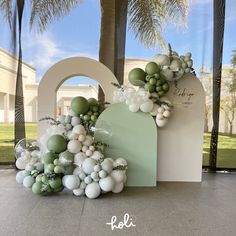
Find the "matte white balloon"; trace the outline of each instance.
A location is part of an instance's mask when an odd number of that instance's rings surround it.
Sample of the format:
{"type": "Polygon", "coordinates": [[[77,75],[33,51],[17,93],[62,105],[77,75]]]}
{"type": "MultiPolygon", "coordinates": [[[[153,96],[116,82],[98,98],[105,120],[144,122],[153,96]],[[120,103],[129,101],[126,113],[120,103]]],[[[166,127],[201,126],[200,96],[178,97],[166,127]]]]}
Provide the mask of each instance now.
{"type": "Polygon", "coordinates": [[[163,112],[163,116],[167,118],[170,117],[170,113],[171,114],[169,110],[167,110],[163,112]]]}
{"type": "Polygon", "coordinates": [[[82,165],[82,167],[83,171],[87,174],[91,174],[94,170],[94,167],[96,164],[95,160],[91,158],[86,158],[88,159],[85,159],[82,165]]]}
{"type": "Polygon", "coordinates": [[[158,127],[163,127],[168,123],[168,119],[166,118],[165,118],[161,120],[156,119],[156,123],[158,127]]]}
{"type": "Polygon", "coordinates": [[[82,165],[82,163],[83,163],[86,158],[87,160],[87,158],[86,154],[82,152],[77,152],[79,153],[75,154],[74,159],[74,164],[78,166],[82,165]]]}
{"type": "Polygon", "coordinates": [[[140,104],[133,104],[129,105],[128,109],[129,107],[129,111],[133,112],[137,112],[138,111],[140,106],[138,105],[140,104]]]}
{"type": "Polygon", "coordinates": [[[125,173],[125,171],[119,170],[113,170],[110,174],[110,176],[114,179],[116,183],[119,183],[124,181],[125,173]]]}
{"type": "Polygon", "coordinates": [[[140,110],[143,112],[151,112],[153,108],[153,104],[152,100],[149,99],[149,100],[144,103],[140,105],[140,110]]]}
{"type": "Polygon", "coordinates": [[[152,116],[156,116],[157,115],[159,106],[156,104],[154,104],[153,107],[152,111],[150,113],[152,116]]]}
{"type": "Polygon", "coordinates": [[[81,143],[77,140],[70,140],[67,146],[68,151],[74,154],[78,153],[79,151],[80,153],[81,147],[82,149],[81,143]]]}
{"type": "Polygon", "coordinates": [[[103,157],[102,153],[98,151],[94,151],[91,157],[91,158],[95,160],[99,160],[103,157]]]}
{"type": "Polygon", "coordinates": [[[101,194],[101,190],[98,183],[94,182],[91,182],[93,183],[87,185],[85,191],[86,196],[91,199],[95,199],[96,198],[101,194]]]}
{"type": "Polygon", "coordinates": [[[99,180],[99,185],[103,191],[107,191],[108,192],[113,190],[115,186],[115,180],[110,176],[108,176],[99,180]]]}
{"type": "Polygon", "coordinates": [[[79,124],[79,125],[74,126],[74,129],[73,127],[72,132],[80,135],[82,134],[86,134],[86,132],[84,126],[79,124]]]}
{"type": "Polygon", "coordinates": [[[73,126],[75,126],[80,124],[81,122],[80,118],[75,116],[73,116],[71,120],[72,127],[73,126]]]}
{"type": "Polygon", "coordinates": [[[127,165],[127,161],[123,158],[118,158],[114,161],[119,165],[126,166],[127,165]]]}
{"type": "Polygon", "coordinates": [[[102,169],[104,170],[108,173],[110,173],[112,171],[113,167],[113,162],[107,159],[105,159],[101,164],[102,169]]]}
{"type": "Polygon", "coordinates": [[[76,196],[83,196],[84,194],[84,190],[79,188],[75,189],[73,189],[73,194],[76,196]]]}
{"type": "Polygon", "coordinates": [[[68,175],[68,176],[65,181],[64,186],[68,189],[72,190],[78,188],[80,184],[80,178],[79,180],[78,176],[74,175],[68,175]]]}
{"type": "Polygon", "coordinates": [[[114,193],[119,193],[123,190],[124,186],[123,182],[119,182],[121,183],[116,183],[115,186],[112,191],[114,193]]]}
{"type": "Polygon", "coordinates": [[[164,119],[164,117],[162,113],[158,113],[156,116],[156,120],[160,120],[164,119]]]}
{"type": "Polygon", "coordinates": [[[35,181],[33,177],[31,176],[26,176],[23,181],[23,183],[24,187],[31,188],[35,181]]]}

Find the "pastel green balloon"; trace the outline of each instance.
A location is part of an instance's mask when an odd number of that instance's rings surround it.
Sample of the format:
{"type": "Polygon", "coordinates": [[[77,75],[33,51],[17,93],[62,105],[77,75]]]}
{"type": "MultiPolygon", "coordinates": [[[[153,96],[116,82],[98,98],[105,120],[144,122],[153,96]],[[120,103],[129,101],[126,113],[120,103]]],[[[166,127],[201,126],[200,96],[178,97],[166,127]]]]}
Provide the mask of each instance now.
{"type": "Polygon", "coordinates": [[[98,105],[98,101],[94,98],[90,98],[89,97],[88,102],[91,106],[95,106],[98,105]]]}
{"type": "Polygon", "coordinates": [[[56,158],[55,154],[51,152],[48,152],[44,154],[43,159],[44,164],[48,164],[53,163],[54,159],[56,158]]]}
{"type": "Polygon", "coordinates": [[[35,182],[32,187],[32,192],[35,194],[41,194],[42,182],[35,182]]]}
{"type": "Polygon", "coordinates": [[[51,188],[56,189],[60,187],[61,187],[62,183],[62,181],[60,177],[55,177],[57,178],[52,178],[54,179],[49,180],[49,184],[51,188]]]}
{"type": "Polygon", "coordinates": [[[66,150],[67,146],[67,142],[65,138],[61,135],[53,135],[48,139],[47,144],[47,146],[48,150],[54,153],[58,153],[57,154],[62,152],[66,150]]]}
{"type": "Polygon", "coordinates": [[[79,96],[77,97],[76,97],[72,100],[71,104],[71,108],[73,111],[74,112],[78,115],[82,114],[86,114],[88,112],[89,108],[89,103],[86,98],[79,96]]]}
{"type": "Polygon", "coordinates": [[[64,151],[66,152],[60,153],[59,158],[60,165],[64,166],[68,166],[72,164],[74,160],[74,155],[68,151],[64,151]]]}
{"type": "Polygon", "coordinates": [[[150,62],[146,65],[145,70],[145,71],[148,75],[152,75],[159,72],[160,71],[160,67],[156,64],[158,63],[153,62],[150,62]]]}
{"type": "Polygon", "coordinates": [[[129,72],[128,77],[130,83],[135,86],[144,86],[145,82],[146,74],[141,68],[135,68],[133,69],[129,72]]]}

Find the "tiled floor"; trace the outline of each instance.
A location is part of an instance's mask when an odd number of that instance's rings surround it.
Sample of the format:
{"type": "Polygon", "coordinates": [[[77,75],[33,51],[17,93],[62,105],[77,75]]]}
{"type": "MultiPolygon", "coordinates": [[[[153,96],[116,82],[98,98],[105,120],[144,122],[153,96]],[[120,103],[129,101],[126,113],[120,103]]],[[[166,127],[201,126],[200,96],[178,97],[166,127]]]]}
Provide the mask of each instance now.
{"type": "Polygon", "coordinates": [[[146,236],[150,235],[173,236],[177,235],[184,236],[198,235],[215,236],[227,236],[236,235],[236,174],[203,174],[203,179],[202,183],[159,183],[158,187],[154,188],[126,188],[121,194],[110,194],[104,195],[98,199],[92,200],[84,198],[78,198],[72,195],[71,192],[63,192],[57,195],[44,197],[36,196],[29,190],[20,185],[15,182],[15,172],[12,170],[0,170],[0,236],[5,236],[18,235],[25,236],[38,235],[45,236],[49,235],[58,236],[62,235],[71,236],[73,235],[78,236],[135,235],[146,236]],[[119,221],[123,220],[123,216],[127,211],[135,220],[135,227],[111,230],[110,226],[106,225],[114,214],[119,221]]]}

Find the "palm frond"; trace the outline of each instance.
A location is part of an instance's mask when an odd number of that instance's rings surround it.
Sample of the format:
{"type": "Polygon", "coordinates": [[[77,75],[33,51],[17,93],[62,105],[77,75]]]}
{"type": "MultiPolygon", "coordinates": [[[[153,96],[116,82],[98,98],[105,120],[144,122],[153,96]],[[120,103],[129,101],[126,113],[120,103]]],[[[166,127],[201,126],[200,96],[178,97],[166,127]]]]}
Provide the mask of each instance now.
{"type": "Polygon", "coordinates": [[[4,15],[7,20],[11,29],[12,26],[12,14],[13,16],[12,11],[12,0],[0,0],[0,9],[4,14],[4,15]]]}
{"type": "Polygon", "coordinates": [[[187,0],[129,0],[128,10],[129,20],[129,29],[134,32],[136,38],[138,38],[144,45],[148,47],[155,48],[159,44],[162,48],[166,48],[165,42],[162,36],[162,32],[167,23],[172,22],[186,23],[186,18],[188,11],[188,7],[187,0]]]}
{"type": "Polygon", "coordinates": [[[80,0],[31,0],[32,4],[32,8],[31,12],[30,23],[31,29],[34,24],[36,24],[41,32],[45,30],[46,26],[52,22],[53,20],[58,19],[63,17],[69,13],[71,9],[78,5],[82,1],[80,0]]]}

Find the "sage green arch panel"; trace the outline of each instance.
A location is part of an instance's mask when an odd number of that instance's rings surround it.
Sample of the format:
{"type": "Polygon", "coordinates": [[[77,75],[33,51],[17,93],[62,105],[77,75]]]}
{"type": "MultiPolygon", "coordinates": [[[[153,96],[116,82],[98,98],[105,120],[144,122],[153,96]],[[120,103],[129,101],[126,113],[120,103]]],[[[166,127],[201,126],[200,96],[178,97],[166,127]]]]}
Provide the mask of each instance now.
{"type": "Polygon", "coordinates": [[[127,105],[122,103],[112,105],[108,108],[100,115],[96,125],[97,128],[104,128],[111,131],[112,136],[105,140],[99,131],[95,136],[97,140],[103,141],[110,145],[106,149],[105,153],[106,157],[117,158],[121,157],[126,159],[128,163],[127,177],[128,176],[127,186],[156,186],[156,180],[157,170],[156,166],[157,162],[157,129],[154,120],[150,114],[139,112],[135,113],[129,112],[127,105]]]}

